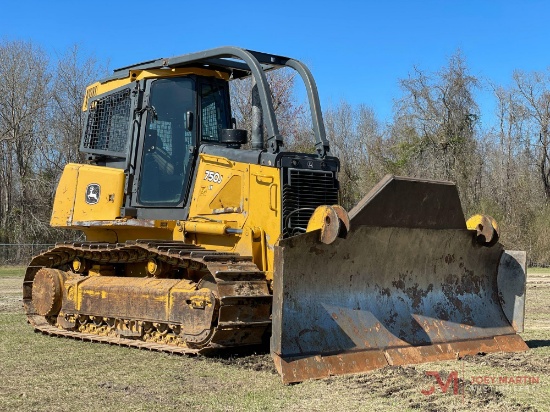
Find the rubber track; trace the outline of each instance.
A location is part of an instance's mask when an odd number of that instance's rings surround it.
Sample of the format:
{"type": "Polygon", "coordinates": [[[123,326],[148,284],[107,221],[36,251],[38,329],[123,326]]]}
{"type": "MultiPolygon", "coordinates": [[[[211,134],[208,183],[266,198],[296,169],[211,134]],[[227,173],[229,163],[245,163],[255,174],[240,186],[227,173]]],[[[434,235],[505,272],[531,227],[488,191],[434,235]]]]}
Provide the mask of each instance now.
{"type": "MultiPolygon", "coordinates": [[[[259,270],[250,257],[244,257],[234,253],[214,251],[176,241],[138,240],[115,244],[91,242],[79,243],[63,243],[41,253],[32,259],[25,276],[24,289],[31,286],[35,275],[42,268],[58,268],[71,263],[77,256],[101,264],[120,264],[145,261],[151,257],[172,265],[185,268],[191,265],[211,273],[219,284],[225,283],[228,278],[235,284],[240,285],[234,289],[242,291],[250,290],[249,285],[260,282],[265,282],[265,273],[259,270]]],[[[208,351],[213,348],[250,345],[257,344],[257,337],[272,325],[270,319],[254,319],[248,322],[241,322],[237,319],[224,321],[221,328],[214,328],[208,346],[198,349],[118,337],[104,336],[59,328],[48,323],[44,317],[28,312],[32,306],[30,296],[24,296],[24,302],[29,323],[38,331],[46,335],[57,336],[89,341],[177,354],[195,354],[208,351]],[[247,343],[247,336],[251,341],[247,343]]],[[[253,305],[271,305],[272,296],[263,294],[248,294],[225,295],[219,297],[221,305],[238,302],[253,305]]]]}

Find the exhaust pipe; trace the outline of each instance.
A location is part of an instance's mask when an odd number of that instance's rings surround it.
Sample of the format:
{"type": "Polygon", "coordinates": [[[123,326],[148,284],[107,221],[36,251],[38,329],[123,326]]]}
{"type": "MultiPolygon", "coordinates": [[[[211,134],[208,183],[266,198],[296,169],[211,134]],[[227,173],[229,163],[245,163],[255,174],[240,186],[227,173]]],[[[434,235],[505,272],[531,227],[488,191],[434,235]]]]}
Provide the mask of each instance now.
{"type": "Polygon", "coordinates": [[[257,84],[254,77],[252,77],[252,100],[251,139],[251,143],[252,149],[256,149],[260,150],[264,149],[263,128],[263,110],[262,108],[257,84]]]}

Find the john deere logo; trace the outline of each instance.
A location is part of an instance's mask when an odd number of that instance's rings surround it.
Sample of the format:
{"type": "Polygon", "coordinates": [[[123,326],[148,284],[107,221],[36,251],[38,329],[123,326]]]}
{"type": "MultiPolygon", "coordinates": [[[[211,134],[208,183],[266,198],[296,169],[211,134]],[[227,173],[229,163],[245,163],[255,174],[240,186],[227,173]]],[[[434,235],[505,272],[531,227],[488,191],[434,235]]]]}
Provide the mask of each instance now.
{"type": "Polygon", "coordinates": [[[86,189],[86,191],[85,200],[87,204],[93,205],[98,203],[100,195],[100,185],[98,184],[92,183],[94,184],[89,184],[86,189]]]}

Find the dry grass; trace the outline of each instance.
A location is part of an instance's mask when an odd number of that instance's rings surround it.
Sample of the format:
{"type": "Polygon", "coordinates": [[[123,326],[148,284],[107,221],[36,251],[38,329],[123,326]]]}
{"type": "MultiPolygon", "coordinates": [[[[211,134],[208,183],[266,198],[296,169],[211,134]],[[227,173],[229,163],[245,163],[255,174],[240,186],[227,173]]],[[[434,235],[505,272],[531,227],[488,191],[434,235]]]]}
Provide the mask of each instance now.
{"type": "Polygon", "coordinates": [[[393,367],[359,375],[332,378],[289,386],[282,385],[267,354],[251,354],[230,358],[182,357],[44,336],[36,333],[26,324],[21,305],[21,283],[24,269],[0,268],[0,374],[2,381],[0,392],[0,410],[15,411],[126,411],[157,410],[166,411],[186,409],[200,411],[269,411],[273,410],[316,411],[382,410],[387,411],[448,411],[487,410],[550,411],[550,270],[538,270],[529,274],[526,331],[523,336],[531,348],[529,352],[516,354],[493,354],[466,358],[460,361],[432,363],[403,368],[393,367]],[[444,380],[450,371],[457,370],[460,376],[459,395],[454,396],[451,388],[446,395],[438,390],[431,396],[422,395],[421,390],[429,388],[435,381],[424,372],[440,371],[444,380]],[[531,385],[475,385],[470,382],[475,376],[530,376],[539,378],[539,383],[531,385]]]}

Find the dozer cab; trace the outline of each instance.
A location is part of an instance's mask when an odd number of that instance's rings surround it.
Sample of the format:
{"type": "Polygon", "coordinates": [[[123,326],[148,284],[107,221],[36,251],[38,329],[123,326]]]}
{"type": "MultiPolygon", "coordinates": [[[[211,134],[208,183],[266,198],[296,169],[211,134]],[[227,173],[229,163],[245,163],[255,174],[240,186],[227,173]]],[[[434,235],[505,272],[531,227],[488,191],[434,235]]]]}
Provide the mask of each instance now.
{"type": "Polygon", "coordinates": [[[258,344],[270,338],[272,357],[285,383],[340,374],[363,372],[388,365],[399,365],[454,358],[479,352],[520,351],[528,348],[516,332],[522,331],[525,284],[525,253],[504,251],[498,240],[497,224],[488,216],[475,216],[466,223],[454,183],[386,176],[349,214],[339,205],[338,159],[330,154],[315,82],[308,68],[295,59],[230,47],[224,47],[172,58],[155,60],[115,70],[112,76],[88,86],[83,105],[86,121],[80,149],[87,157],[87,164],[67,164],[59,181],[50,225],[85,232],[86,242],[64,242],[32,258],[23,285],[24,305],[30,325],[46,334],[174,353],[194,354],[258,344]],[[278,127],[265,71],[286,67],[295,70],[304,82],[310,107],[315,145],[315,154],[286,152],[278,127]],[[231,116],[229,81],[250,76],[253,82],[252,102],[253,124],[249,141],[248,132],[237,128],[231,116]]]}

